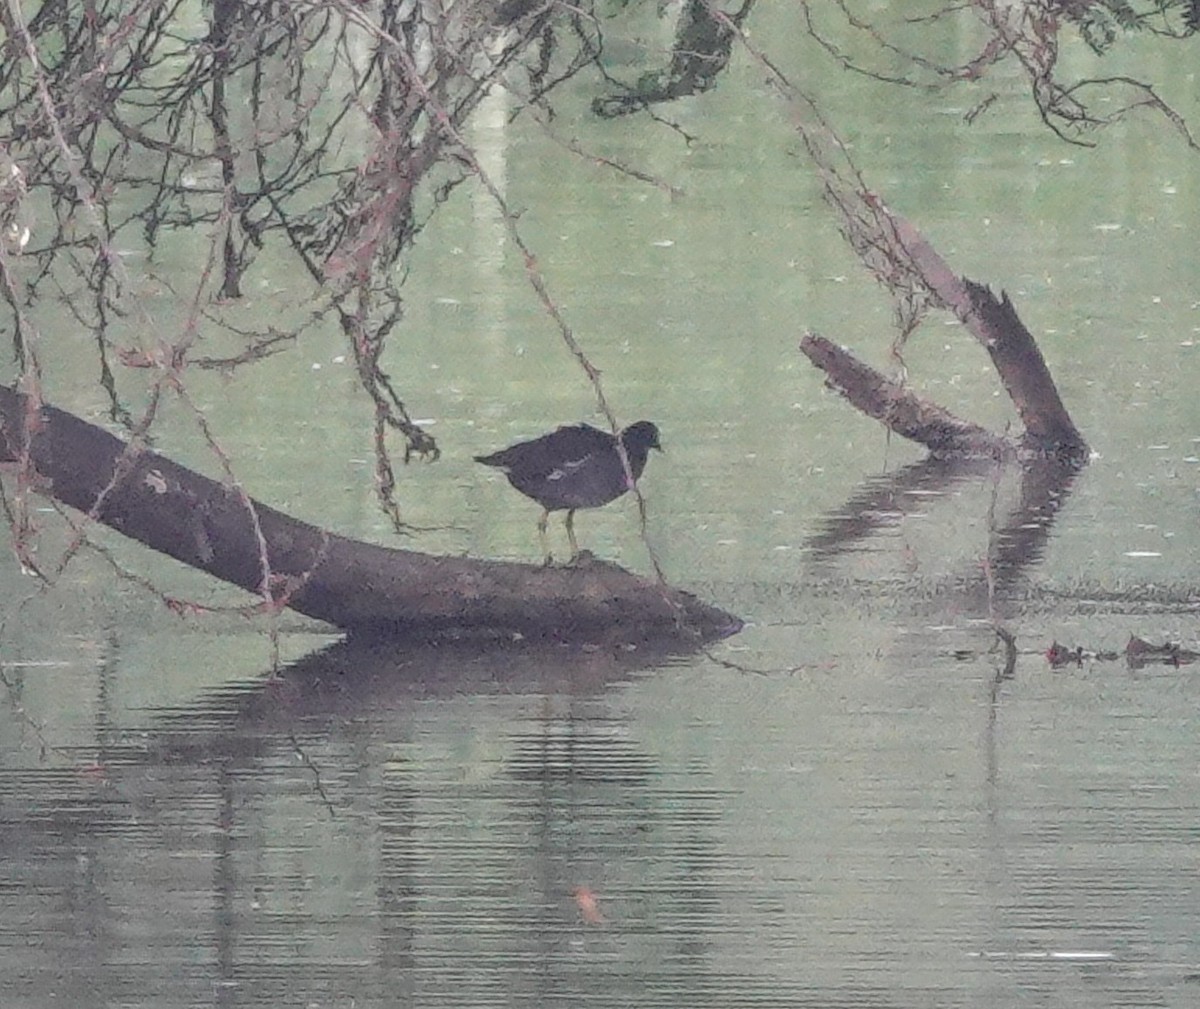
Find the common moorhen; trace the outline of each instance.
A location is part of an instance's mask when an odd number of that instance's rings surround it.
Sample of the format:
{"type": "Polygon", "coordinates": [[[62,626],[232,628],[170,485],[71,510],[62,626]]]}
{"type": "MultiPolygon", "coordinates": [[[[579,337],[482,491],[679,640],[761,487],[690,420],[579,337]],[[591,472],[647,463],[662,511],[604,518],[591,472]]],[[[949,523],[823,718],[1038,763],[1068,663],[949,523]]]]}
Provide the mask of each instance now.
{"type": "MultiPolygon", "coordinates": [[[[561,427],[536,439],[518,443],[489,455],[474,457],[478,462],[503,469],[512,487],[541,504],[544,510],[537,526],[547,565],[553,560],[545,540],[550,511],[567,510],[566,528],[574,560],[580,554],[572,525],[576,509],[603,506],[632,488],[619,455],[616,436],[585,424],[561,427]]],[[[649,421],[639,421],[624,429],[620,435],[634,480],[638,479],[645,467],[650,449],[662,450],[657,427],[649,421]]]]}

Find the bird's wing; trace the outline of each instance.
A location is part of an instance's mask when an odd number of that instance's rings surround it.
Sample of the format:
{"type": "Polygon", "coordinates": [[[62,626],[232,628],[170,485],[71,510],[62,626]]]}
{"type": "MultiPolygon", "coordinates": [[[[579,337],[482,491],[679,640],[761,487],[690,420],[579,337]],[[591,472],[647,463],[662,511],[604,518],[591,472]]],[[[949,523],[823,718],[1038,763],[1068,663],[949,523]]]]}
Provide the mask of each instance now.
{"type": "Polygon", "coordinates": [[[488,456],[476,457],[479,462],[489,465],[518,470],[527,477],[548,479],[557,470],[576,467],[595,453],[611,449],[615,441],[612,436],[587,424],[560,426],[554,431],[535,439],[514,445],[488,456]]]}
{"type": "Polygon", "coordinates": [[[563,426],[544,438],[546,451],[541,471],[548,480],[559,480],[571,476],[596,455],[613,451],[615,440],[613,436],[589,425],[582,424],[563,426]]]}
{"type": "Polygon", "coordinates": [[[544,474],[544,478],[549,481],[561,481],[571,477],[589,462],[594,453],[589,453],[579,458],[562,461],[548,472],[544,474]]]}
{"type": "Polygon", "coordinates": [[[546,437],[555,441],[564,450],[563,455],[581,456],[610,449],[616,443],[613,435],[585,423],[561,426],[554,432],[546,437]]]}

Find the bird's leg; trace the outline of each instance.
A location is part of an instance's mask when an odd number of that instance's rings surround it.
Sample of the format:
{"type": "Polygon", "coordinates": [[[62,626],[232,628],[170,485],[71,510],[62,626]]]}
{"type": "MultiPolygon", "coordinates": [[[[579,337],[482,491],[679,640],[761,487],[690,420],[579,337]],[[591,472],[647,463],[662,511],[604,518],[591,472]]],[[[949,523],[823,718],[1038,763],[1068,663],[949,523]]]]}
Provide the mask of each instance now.
{"type": "Polygon", "coordinates": [[[548,509],[544,509],[538,523],[539,538],[544,556],[544,566],[550,566],[552,563],[552,558],[547,539],[547,533],[548,521],[550,513],[548,509]]]}
{"type": "Polygon", "coordinates": [[[573,522],[575,509],[569,509],[566,518],[566,529],[571,549],[571,560],[573,561],[579,556],[579,550],[573,527],[573,522]]]}

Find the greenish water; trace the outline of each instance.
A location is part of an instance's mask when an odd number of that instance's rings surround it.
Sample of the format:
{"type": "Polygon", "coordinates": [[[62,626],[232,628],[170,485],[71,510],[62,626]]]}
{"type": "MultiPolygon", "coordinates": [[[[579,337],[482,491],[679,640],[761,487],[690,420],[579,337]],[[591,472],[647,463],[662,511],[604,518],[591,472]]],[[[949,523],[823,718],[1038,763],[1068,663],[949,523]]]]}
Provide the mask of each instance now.
{"type": "MultiPolygon", "coordinates": [[[[682,188],[679,198],[577,159],[496,100],[482,110],[473,133],[621,420],[654,419],[668,449],[647,466],[648,535],[670,578],[751,621],[740,636],[687,659],[558,651],[489,655],[348,646],[293,617],[281,620],[286,673],[272,682],[265,628],[230,618],[179,619],[89,557],[55,590],[37,598],[11,558],[0,562],[5,637],[0,643],[0,1005],[123,1006],[1193,1006],[1200,994],[1194,862],[1198,817],[1195,671],[1092,661],[1052,671],[1040,653],[1053,641],[1119,650],[1131,634],[1196,646],[1199,458],[1196,157],[1151,118],[1135,118],[1086,149],[1063,146],[1014,96],[969,128],[960,116],[976,99],[893,91],[821,63],[807,49],[794,57],[842,120],[870,184],[925,231],[956,269],[1011,293],[1096,456],[1074,482],[1034,563],[1008,574],[989,608],[982,560],[1023,493],[1015,474],[984,474],[892,492],[877,478],[920,459],[828,393],[795,345],[812,328],[884,366],[892,309],[844,246],[759,70],[744,58],[714,93],[669,110],[696,143],[649,122],[599,123],[583,114],[591,92],[566,97],[555,129],[682,188]],[[1017,637],[1016,675],[1003,680],[990,626],[993,611],[1017,637]]],[[[443,459],[403,470],[398,494],[420,550],[535,560],[537,508],[470,457],[562,423],[596,418],[591,390],[537,301],[491,201],[465,185],[425,231],[408,263],[408,316],[385,361],[416,416],[431,419],[443,459]]],[[[189,387],[254,495],[349,536],[391,541],[373,497],[369,414],[332,330],[229,380],[197,376],[189,387]]],[[[952,410],[999,428],[1011,415],[984,353],[962,329],[934,316],[908,344],[911,380],[952,410]]],[[[599,554],[648,571],[631,501],[578,516],[580,540],[599,554]]],[[[128,568],[204,600],[241,599],[102,534],[128,568]]],[[[51,363],[48,398],[89,413],[94,376],[63,351],[51,363]]],[[[192,421],[176,404],[160,427],[158,449],[213,471],[192,421]]],[[[248,320],[294,310],[295,293],[280,274],[246,297],[248,320]]],[[[1153,64],[1177,101],[1195,100],[1194,70],[1153,64]]],[[[155,324],[181,325],[151,298],[155,324]]],[[[47,514],[47,555],[61,534],[47,514]]]]}

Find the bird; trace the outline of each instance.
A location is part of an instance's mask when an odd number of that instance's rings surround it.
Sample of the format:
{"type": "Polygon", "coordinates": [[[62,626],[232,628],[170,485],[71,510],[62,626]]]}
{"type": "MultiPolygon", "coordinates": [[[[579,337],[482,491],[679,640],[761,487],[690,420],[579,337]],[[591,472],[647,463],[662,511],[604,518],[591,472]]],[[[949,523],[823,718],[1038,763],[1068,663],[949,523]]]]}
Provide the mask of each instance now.
{"type": "MultiPolygon", "coordinates": [[[[513,488],[542,505],[543,513],[537,524],[546,566],[553,562],[546,538],[549,515],[552,511],[567,510],[566,528],[574,562],[580,553],[573,526],[575,510],[603,506],[623,495],[633,486],[620,456],[617,436],[586,424],[561,426],[554,431],[529,441],[519,442],[489,455],[474,456],[477,462],[502,469],[513,488]]],[[[641,477],[651,449],[662,451],[657,425],[643,420],[626,427],[620,434],[620,444],[624,447],[633,481],[641,477]]]]}

